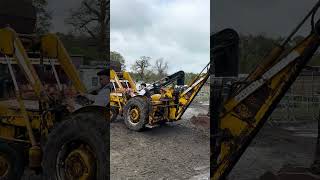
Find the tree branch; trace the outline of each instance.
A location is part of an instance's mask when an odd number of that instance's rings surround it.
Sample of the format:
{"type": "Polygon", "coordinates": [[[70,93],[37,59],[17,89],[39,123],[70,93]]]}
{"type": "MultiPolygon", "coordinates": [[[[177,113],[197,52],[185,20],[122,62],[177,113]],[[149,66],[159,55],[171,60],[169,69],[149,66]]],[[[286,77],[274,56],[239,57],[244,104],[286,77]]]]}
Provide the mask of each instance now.
{"type": "Polygon", "coordinates": [[[83,2],[84,6],[91,12],[95,14],[99,19],[101,18],[101,14],[96,10],[91,7],[87,2],[83,2]]]}
{"type": "Polygon", "coordinates": [[[79,24],[79,28],[83,28],[85,26],[89,23],[94,21],[98,21],[98,19],[92,18],[88,20],[83,20],[81,24],[80,26],[79,24]]]}
{"type": "Polygon", "coordinates": [[[84,27],[88,33],[93,37],[91,38],[97,39],[97,38],[91,30],[85,26],[84,27]]]}

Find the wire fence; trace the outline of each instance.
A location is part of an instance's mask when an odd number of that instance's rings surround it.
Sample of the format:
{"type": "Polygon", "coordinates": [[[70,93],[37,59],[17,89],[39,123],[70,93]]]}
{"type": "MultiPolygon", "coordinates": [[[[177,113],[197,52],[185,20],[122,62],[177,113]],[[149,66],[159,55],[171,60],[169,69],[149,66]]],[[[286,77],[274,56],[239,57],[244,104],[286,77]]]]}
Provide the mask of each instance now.
{"type": "MultiPolygon", "coordinates": [[[[320,102],[320,67],[309,67],[303,70],[300,75],[292,85],[275,109],[272,114],[269,118],[270,122],[296,122],[301,121],[316,120],[319,118],[320,102]]],[[[247,74],[239,74],[237,80],[244,80],[247,76],[247,74]]],[[[213,82],[213,80],[210,81],[213,82]]]]}
{"type": "Polygon", "coordinates": [[[276,121],[289,121],[291,122],[305,120],[315,120],[319,117],[320,99],[320,72],[313,70],[304,70],[291,87],[282,99],[275,110],[269,119],[276,121]]]}

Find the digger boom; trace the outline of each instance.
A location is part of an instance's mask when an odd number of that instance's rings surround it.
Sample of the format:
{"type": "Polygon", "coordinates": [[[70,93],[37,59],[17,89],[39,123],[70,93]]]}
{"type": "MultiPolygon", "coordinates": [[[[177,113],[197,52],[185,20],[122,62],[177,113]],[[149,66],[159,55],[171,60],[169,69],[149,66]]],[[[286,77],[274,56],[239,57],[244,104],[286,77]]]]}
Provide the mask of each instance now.
{"type": "MultiPolygon", "coordinates": [[[[277,54],[274,58],[268,59],[263,68],[259,68],[259,74],[256,70],[248,76],[246,84],[234,89],[236,90],[224,103],[220,109],[220,114],[218,119],[212,119],[217,122],[218,126],[212,131],[216,132],[211,138],[213,139],[211,157],[211,162],[212,166],[210,176],[212,180],[225,179],[228,174],[264,124],[281,99],[288,90],[300,73],[316,52],[320,44],[320,39],[318,35],[320,25],[318,21],[313,28],[312,32],[300,43],[286,53],[277,50],[277,54]]],[[[218,107],[213,107],[217,109],[218,107]]]]}

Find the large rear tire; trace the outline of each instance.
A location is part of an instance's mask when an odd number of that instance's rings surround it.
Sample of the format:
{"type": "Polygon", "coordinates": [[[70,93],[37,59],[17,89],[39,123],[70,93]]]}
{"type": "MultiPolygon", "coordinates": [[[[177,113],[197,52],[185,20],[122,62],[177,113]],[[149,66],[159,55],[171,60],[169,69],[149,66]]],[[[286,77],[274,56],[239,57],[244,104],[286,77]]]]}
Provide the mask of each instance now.
{"type": "Polygon", "coordinates": [[[52,130],[48,137],[48,140],[44,149],[44,155],[42,164],[43,170],[43,179],[50,180],[81,179],[85,179],[89,180],[94,179],[105,180],[109,179],[109,127],[103,115],[88,113],[79,113],[67,120],[63,121],[52,130]]]}
{"type": "Polygon", "coordinates": [[[0,179],[3,180],[19,180],[23,174],[25,165],[24,162],[25,162],[23,156],[22,152],[19,151],[12,147],[6,143],[2,142],[0,142],[0,179]]]}
{"type": "Polygon", "coordinates": [[[133,97],[135,98],[131,98],[127,103],[124,108],[124,121],[127,127],[132,130],[137,131],[141,131],[145,126],[148,121],[149,115],[149,109],[148,104],[145,99],[144,99],[140,97],[133,97]]]}

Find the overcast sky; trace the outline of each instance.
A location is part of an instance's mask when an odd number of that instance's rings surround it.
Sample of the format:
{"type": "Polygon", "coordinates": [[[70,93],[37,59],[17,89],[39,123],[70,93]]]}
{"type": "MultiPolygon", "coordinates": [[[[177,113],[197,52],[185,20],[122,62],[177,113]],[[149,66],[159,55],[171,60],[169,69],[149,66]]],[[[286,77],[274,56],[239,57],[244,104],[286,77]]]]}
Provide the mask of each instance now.
{"type": "MultiPolygon", "coordinates": [[[[248,34],[265,34],[274,37],[288,35],[297,24],[307,13],[318,0],[247,0],[214,0],[211,4],[211,31],[216,32],[225,28],[233,28],[241,33],[248,34]]],[[[304,34],[309,31],[310,24],[308,20],[307,27],[303,29],[301,33],[304,34]]]]}
{"type": "Polygon", "coordinates": [[[111,0],[111,50],[119,52],[124,56],[127,65],[127,69],[130,69],[133,62],[141,56],[148,56],[153,58],[152,64],[157,58],[162,58],[169,62],[169,74],[181,70],[188,72],[198,72],[209,62],[210,34],[210,0],[118,0],[111,0]]]}
{"type": "MultiPolygon", "coordinates": [[[[211,19],[211,31],[215,32],[227,27],[231,27],[242,33],[260,34],[264,33],[272,36],[287,35],[289,32],[314,4],[318,0],[237,0],[213,0],[211,3],[211,15],[213,15],[211,19]]],[[[80,0],[48,0],[49,4],[49,8],[53,14],[53,31],[68,32],[69,27],[64,24],[64,19],[69,13],[71,8],[76,8],[79,6],[80,0]]],[[[155,9],[160,9],[166,6],[171,6],[171,4],[177,4],[177,2],[169,3],[175,0],[126,0],[111,0],[112,6],[122,6],[126,1],[127,10],[129,5],[138,4],[146,5],[145,3],[156,5],[161,4],[161,7],[155,9]]],[[[137,12],[140,14],[146,13],[153,14],[152,10],[142,9],[142,12],[137,12]]],[[[187,0],[180,0],[180,4],[189,4],[193,1],[187,0]]],[[[132,15],[137,13],[134,12],[133,6],[129,11],[132,15]]],[[[115,12],[122,12],[121,9],[126,7],[122,7],[115,12]]],[[[204,0],[204,3],[209,4],[209,0],[204,0]]],[[[144,22],[147,18],[143,18],[139,20],[144,22]]],[[[205,11],[209,11],[208,7],[205,11]]],[[[125,12],[124,14],[130,14],[125,12]]]]}
{"type": "MultiPolygon", "coordinates": [[[[233,28],[241,33],[248,34],[263,34],[274,37],[287,35],[305,15],[317,0],[217,0],[211,1],[211,20],[209,17],[210,11],[209,4],[210,0],[111,0],[111,50],[118,51],[125,57],[126,61],[130,64],[136,59],[143,55],[150,56],[154,59],[162,57],[170,63],[170,73],[181,69],[187,71],[198,71],[209,60],[209,21],[211,24],[211,32],[216,32],[225,28],[233,28]]],[[[64,24],[64,19],[69,13],[71,8],[77,8],[81,0],[49,0],[49,8],[53,14],[53,31],[67,32],[70,28],[64,24]]],[[[309,32],[309,21],[302,34],[309,32]]]]}

